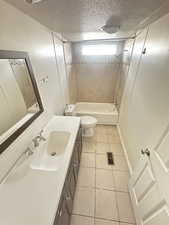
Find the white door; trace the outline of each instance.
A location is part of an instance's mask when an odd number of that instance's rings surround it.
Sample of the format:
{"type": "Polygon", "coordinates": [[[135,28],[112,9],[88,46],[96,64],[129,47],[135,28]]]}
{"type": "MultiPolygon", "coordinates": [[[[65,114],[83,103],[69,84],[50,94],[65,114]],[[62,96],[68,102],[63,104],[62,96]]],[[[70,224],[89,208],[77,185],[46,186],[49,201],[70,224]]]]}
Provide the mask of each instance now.
{"type": "Polygon", "coordinates": [[[138,225],[169,225],[169,131],[162,140],[157,146],[156,148],[150,151],[149,157],[144,150],[142,154],[141,153],[141,158],[137,166],[134,171],[129,184],[129,188],[134,208],[136,219],[138,225]]]}

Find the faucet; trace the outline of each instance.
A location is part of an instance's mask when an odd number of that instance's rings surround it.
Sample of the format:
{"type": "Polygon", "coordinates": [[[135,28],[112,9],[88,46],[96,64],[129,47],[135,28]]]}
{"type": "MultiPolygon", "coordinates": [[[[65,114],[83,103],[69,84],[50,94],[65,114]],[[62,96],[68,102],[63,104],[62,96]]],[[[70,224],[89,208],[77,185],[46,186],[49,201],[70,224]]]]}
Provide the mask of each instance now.
{"type": "Polygon", "coordinates": [[[39,134],[32,140],[34,144],[34,146],[35,148],[39,146],[39,145],[42,140],[45,141],[46,141],[46,137],[45,139],[42,134],[43,132],[43,130],[41,130],[39,134]]]}
{"type": "Polygon", "coordinates": [[[25,151],[24,153],[26,156],[30,156],[34,153],[33,152],[29,146],[25,151]]]}

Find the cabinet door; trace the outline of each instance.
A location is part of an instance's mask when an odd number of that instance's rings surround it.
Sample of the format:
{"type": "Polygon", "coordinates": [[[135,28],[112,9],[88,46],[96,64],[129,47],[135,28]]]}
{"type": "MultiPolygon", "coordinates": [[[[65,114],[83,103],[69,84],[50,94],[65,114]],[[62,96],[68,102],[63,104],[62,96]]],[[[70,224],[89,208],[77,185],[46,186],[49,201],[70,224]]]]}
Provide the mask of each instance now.
{"type": "Polygon", "coordinates": [[[79,158],[78,148],[79,150],[78,146],[79,148],[78,141],[75,146],[74,153],[73,162],[74,174],[76,183],[77,183],[79,168],[80,165],[79,158]]]}
{"type": "Polygon", "coordinates": [[[74,173],[74,161],[72,161],[70,168],[68,177],[67,182],[67,187],[68,193],[70,193],[71,196],[73,200],[74,197],[75,190],[76,186],[76,183],[74,173]]]}
{"type": "Polygon", "coordinates": [[[78,153],[79,163],[80,164],[82,149],[82,128],[80,128],[78,133],[77,142],[77,149],[78,153]]]}
{"type": "Polygon", "coordinates": [[[72,215],[70,215],[66,206],[66,201],[64,198],[61,204],[60,209],[58,210],[56,219],[54,223],[54,225],[69,225],[70,223],[70,216],[72,215]]]}
{"type": "Polygon", "coordinates": [[[67,206],[68,211],[70,215],[71,215],[73,207],[73,198],[71,194],[69,189],[67,189],[65,193],[65,198],[67,206]]]}

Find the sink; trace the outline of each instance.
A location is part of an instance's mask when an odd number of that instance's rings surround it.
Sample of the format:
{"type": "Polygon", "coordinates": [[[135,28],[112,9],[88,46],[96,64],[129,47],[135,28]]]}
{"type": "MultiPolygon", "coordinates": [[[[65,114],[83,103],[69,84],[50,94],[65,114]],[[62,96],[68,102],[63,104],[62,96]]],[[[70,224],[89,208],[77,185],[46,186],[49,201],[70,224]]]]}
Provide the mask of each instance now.
{"type": "Polygon", "coordinates": [[[59,131],[53,130],[52,132],[51,130],[47,138],[47,139],[43,144],[39,146],[39,150],[38,148],[33,155],[33,159],[30,166],[33,169],[47,171],[55,171],[62,167],[62,165],[64,162],[64,157],[69,141],[70,141],[71,133],[67,131],[59,131]]]}
{"type": "Polygon", "coordinates": [[[65,150],[69,140],[70,134],[69,132],[61,131],[54,131],[50,133],[47,146],[47,151],[49,155],[53,156],[57,156],[64,153],[65,150]]]}

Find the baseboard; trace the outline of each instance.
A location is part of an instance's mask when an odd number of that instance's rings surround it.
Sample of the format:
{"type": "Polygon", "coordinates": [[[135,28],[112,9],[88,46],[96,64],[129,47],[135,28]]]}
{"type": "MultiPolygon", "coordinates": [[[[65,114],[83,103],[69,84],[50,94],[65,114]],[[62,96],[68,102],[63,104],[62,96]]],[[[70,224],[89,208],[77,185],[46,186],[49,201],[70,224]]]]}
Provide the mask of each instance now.
{"type": "Polygon", "coordinates": [[[117,127],[120,138],[121,143],[123,148],[124,153],[127,163],[129,170],[131,176],[133,172],[133,170],[128,157],[127,150],[124,143],[120,128],[119,124],[118,123],[117,127]]]}

